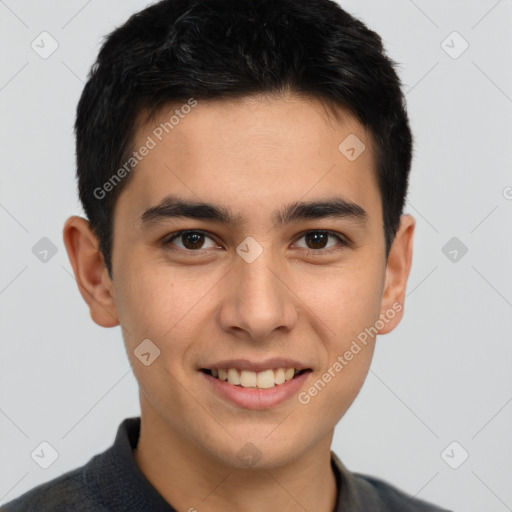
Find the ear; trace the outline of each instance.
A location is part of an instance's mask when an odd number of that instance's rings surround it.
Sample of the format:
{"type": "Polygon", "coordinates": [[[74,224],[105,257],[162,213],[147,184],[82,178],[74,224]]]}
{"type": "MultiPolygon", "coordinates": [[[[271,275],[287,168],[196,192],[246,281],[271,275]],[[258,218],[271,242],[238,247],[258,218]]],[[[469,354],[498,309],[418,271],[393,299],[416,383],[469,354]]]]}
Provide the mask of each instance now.
{"type": "Polygon", "coordinates": [[[413,237],[415,225],[415,219],[410,215],[402,215],[400,225],[389,253],[385,273],[385,281],[381,303],[380,323],[384,324],[383,328],[379,329],[379,334],[385,334],[392,331],[400,322],[403,314],[406,286],[412,263],[413,243],[413,237]]]}
{"type": "Polygon", "coordinates": [[[99,250],[99,243],[87,220],[77,216],[72,216],[66,221],[63,231],[63,239],[79,290],[83,298],[89,307],[91,317],[95,323],[103,327],[113,327],[119,324],[118,316],[113,295],[113,283],[108,274],[102,254],[99,250]]]}

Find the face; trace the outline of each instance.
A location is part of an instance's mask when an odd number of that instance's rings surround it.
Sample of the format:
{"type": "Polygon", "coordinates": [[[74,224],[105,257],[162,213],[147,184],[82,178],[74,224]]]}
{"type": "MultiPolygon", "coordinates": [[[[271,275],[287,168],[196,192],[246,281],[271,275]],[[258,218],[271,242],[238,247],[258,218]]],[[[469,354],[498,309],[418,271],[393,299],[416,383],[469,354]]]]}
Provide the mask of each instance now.
{"type": "Polygon", "coordinates": [[[128,184],[119,195],[114,213],[113,280],[102,274],[102,282],[112,300],[103,305],[122,326],[125,344],[140,390],[142,416],[168,435],[197,453],[232,466],[243,466],[246,452],[252,455],[252,464],[267,467],[282,465],[320,445],[330,446],[333,430],[360,390],[369,369],[377,331],[388,332],[398,323],[410,259],[405,255],[411,244],[406,240],[386,262],[381,200],[377,182],[370,137],[360,124],[344,112],[341,120],[333,120],[320,103],[295,96],[275,98],[246,98],[235,102],[201,101],[181,115],[168,134],[157,127],[171,118],[166,108],[151,123],[140,125],[133,147],[153,146],[134,168],[128,184]],[[358,138],[366,147],[358,157],[361,146],[353,145],[358,138]],[[339,146],[348,136],[353,144],[339,146]]]}

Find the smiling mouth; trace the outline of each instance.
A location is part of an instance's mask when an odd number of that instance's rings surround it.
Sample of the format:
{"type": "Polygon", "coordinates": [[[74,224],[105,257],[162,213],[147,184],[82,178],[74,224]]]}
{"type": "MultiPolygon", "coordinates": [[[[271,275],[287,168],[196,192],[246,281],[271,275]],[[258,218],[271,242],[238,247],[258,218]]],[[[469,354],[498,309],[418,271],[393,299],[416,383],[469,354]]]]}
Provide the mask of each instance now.
{"type": "Polygon", "coordinates": [[[269,369],[257,372],[248,370],[239,370],[235,368],[221,369],[203,369],[201,371],[221,381],[225,381],[234,386],[245,388],[252,388],[267,389],[279,386],[306,372],[310,372],[310,369],[280,368],[269,369]]]}

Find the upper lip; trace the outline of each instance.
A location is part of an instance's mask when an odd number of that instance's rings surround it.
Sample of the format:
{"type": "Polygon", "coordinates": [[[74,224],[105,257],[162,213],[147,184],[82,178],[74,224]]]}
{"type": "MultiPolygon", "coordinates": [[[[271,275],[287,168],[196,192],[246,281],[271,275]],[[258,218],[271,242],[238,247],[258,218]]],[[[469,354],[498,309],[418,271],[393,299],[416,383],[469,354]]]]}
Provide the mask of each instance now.
{"type": "Polygon", "coordinates": [[[247,370],[257,372],[277,368],[293,368],[299,370],[310,369],[310,367],[292,359],[277,357],[272,358],[260,361],[253,361],[246,359],[236,359],[224,360],[202,366],[201,369],[206,369],[210,370],[215,369],[226,369],[233,368],[241,370],[247,370]]]}

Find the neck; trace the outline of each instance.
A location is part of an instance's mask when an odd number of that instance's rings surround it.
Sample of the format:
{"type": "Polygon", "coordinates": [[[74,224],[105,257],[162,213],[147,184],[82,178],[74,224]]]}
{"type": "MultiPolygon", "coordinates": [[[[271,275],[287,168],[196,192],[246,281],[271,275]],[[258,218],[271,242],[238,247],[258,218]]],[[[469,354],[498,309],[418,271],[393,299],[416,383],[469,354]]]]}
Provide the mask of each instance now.
{"type": "Polygon", "coordinates": [[[141,410],[141,431],[137,447],[134,451],[135,461],[140,470],[162,497],[177,510],[204,512],[227,512],[243,510],[247,512],[266,512],[270,509],[286,512],[303,512],[308,509],[323,512],[334,512],[337,495],[336,479],[331,466],[330,445],[333,433],[323,437],[318,445],[282,466],[269,468],[240,468],[231,466],[205,453],[166,427],[156,413],[148,411],[147,417],[141,410]]]}

